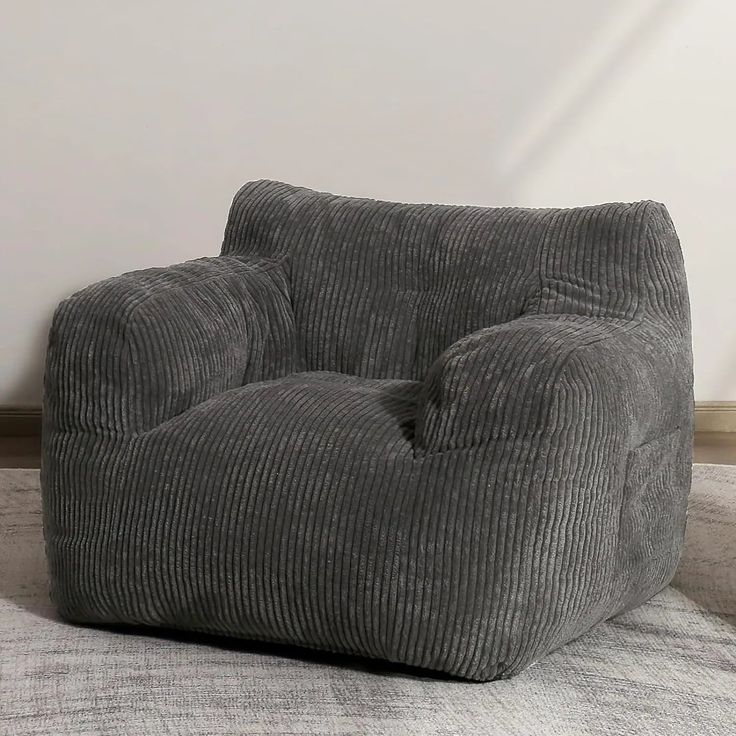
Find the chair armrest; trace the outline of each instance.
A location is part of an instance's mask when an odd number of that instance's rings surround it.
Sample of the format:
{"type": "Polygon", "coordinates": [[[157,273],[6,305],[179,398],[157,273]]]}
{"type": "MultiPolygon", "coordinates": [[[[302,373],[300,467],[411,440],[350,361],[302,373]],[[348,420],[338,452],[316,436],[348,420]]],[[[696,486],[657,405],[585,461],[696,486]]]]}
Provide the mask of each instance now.
{"type": "Polygon", "coordinates": [[[520,317],[516,320],[472,333],[449,347],[430,367],[419,402],[416,433],[418,451],[437,452],[466,448],[496,440],[520,437],[573,423],[607,426],[628,433],[630,443],[639,444],[652,435],[682,427],[686,432],[692,409],[692,368],[689,340],[656,325],[617,319],[589,317],[570,314],[539,314],[520,317]]]}
{"type": "Polygon", "coordinates": [[[151,428],[218,393],[251,381],[277,377],[291,371],[294,358],[294,328],[286,275],[278,261],[215,256],[166,267],[132,272],[89,286],[58,305],[52,322],[46,364],[44,400],[45,430],[104,432],[135,434],[151,428]]]}

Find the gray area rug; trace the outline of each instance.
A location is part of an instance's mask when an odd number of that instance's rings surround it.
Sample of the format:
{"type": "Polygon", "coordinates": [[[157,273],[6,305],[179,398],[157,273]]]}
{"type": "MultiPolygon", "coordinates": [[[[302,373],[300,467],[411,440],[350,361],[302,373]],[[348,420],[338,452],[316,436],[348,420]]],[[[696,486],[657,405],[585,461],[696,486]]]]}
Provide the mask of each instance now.
{"type": "Polygon", "coordinates": [[[638,609],[615,618],[544,659],[513,680],[476,684],[436,678],[374,662],[234,641],[81,628],[59,622],[48,599],[41,526],[38,472],[33,470],[0,470],[0,734],[373,734],[614,734],[736,734],[736,466],[695,465],[685,553],[673,585],[638,609]]]}

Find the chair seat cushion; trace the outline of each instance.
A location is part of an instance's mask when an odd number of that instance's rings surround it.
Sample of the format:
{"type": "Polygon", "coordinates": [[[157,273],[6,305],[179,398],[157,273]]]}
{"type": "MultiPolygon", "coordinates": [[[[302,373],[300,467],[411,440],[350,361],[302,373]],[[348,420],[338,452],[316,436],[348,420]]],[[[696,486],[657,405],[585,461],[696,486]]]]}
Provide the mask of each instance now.
{"type": "MultiPolygon", "coordinates": [[[[421,384],[412,381],[367,379],[333,373],[311,372],[244,386],[218,395],[147,432],[129,437],[61,433],[50,440],[53,456],[68,464],[68,477],[85,479],[71,512],[56,513],[60,521],[47,529],[54,597],[64,617],[79,622],[141,624],[288,643],[379,658],[483,680],[512,674],[602,616],[615,604],[606,597],[598,607],[573,619],[566,594],[559,598],[557,583],[576,565],[576,593],[611,585],[596,566],[576,563],[607,544],[606,527],[621,512],[612,494],[602,494],[593,512],[571,515],[565,500],[536,485],[547,460],[536,436],[423,457],[413,452],[413,419],[421,384]],[[558,517],[566,536],[554,536],[546,520],[558,517]],[[567,628],[549,619],[549,610],[559,610],[567,628]]],[[[588,494],[581,486],[580,509],[588,494]]]]}
{"type": "MultiPolygon", "coordinates": [[[[394,454],[411,454],[415,412],[421,382],[393,379],[369,379],[332,372],[316,371],[292,374],[281,379],[246,385],[191,410],[191,420],[196,423],[200,418],[217,423],[229,424],[228,430],[257,452],[278,444],[291,451],[317,452],[351,447],[394,454]]],[[[181,417],[182,421],[187,422],[190,417],[181,417]]]]}

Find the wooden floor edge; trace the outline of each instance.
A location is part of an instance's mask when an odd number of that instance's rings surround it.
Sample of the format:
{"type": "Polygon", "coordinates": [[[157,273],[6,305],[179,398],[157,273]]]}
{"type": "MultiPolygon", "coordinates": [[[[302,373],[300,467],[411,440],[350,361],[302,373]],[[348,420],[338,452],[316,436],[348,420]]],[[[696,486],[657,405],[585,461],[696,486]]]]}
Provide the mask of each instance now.
{"type": "MultiPolygon", "coordinates": [[[[24,437],[41,435],[41,407],[35,406],[0,406],[0,437],[24,437]]],[[[696,432],[736,432],[736,400],[726,402],[696,402],[694,415],[696,432]]]]}
{"type": "Polygon", "coordinates": [[[40,436],[41,430],[41,407],[37,406],[0,406],[0,437],[27,437],[40,436]]]}
{"type": "Polygon", "coordinates": [[[700,432],[736,432],[736,401],[730,401],[726,402],[696,402],[694,418],[695,422],[695,431],[700,432]]]}

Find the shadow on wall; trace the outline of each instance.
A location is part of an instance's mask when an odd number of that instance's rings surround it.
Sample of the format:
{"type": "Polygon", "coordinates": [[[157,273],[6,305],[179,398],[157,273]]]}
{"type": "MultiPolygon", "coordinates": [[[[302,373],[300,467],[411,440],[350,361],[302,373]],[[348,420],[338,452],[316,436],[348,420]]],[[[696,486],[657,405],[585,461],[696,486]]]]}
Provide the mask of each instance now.
{"type": "Polygon", "coordinates": [[[609,33],[605,43],[599,44],[602,48],[593,50],[585,65],[574,66],[570,71],[568,81],[546,99],[535,115],[529,116],[530,125],[525,130],[523,125],[500,150],[505,152],[498,172],[501,191],[507,197],[514,197],[518,184],[531,174],[545,157],[573,128],[573,122],[591,108],[596,99],[604,94],[624,65],[636,57],[671,18],[681,10],[687,0],[651,0],[637,5],[635,14],[609,33]]]}
{"type": "Polygon", "coordinates": [[[16,382],[8,387],[6,393],[7,399],[0,404],[22,407],[40,405],[42,394],[45,360],[48,341],[48,335],[51,323],[51,314],[36,324],[36,331],[28,347],[28,358],[24,369],[16,382]],[[33,402],[26,397],[38,396],[39,400],[33,402]]]}
{"type": "MultiPolygon", "coordinates": [[[[16,33],[5,53],[20,69],[8,88],[14,107],[6,138],[14,142],[8,157],[13,184],[6,202],[14,221],[0,237],[10,242],[32,241],[40,253],[67,252],[91,262],[103,242],[112,254],[141,242],[157,242],[162,253],[195,252],[203,238],[214,232],[215,212],[224,212],[223,191],[231,194],[244,179],[271,177],[343,193],[401,199],[489,204],[517,204],[520,186],[571,131],[573,124],[686,0],[576,0],[546,5],[529,0],[464,9],[412,1],[405,4],[340,4],[266,5],[233,19],[202,4],[185,8],[165,1],[140,22],[140,11],[128,3],[105,9],[36,14],[19,8],[16,33]],[[42,55],[22,53],[24,42],[43,46],[42,55]],[[74,171],[61,186],[53,186],[58,172],[74,171]],[[125,84],[99,84],[100,79],[125,80],[125,84]],[[43,212],[26,204],[43,200],[43,212]],[[166,53],[161,54],[161,33],[167,38],[166,53]]],[[[35,318],[35,337],[27,343],[27,366],[15,384],[3,388],[1,404],[20,404],[40,395],[50,314],[35,318]]],[[[100,264],[99,277],[110,276],[116,260],[100,264]]],[[[29,288],[46,288],[41,278],[29,288]]]]}
{"type": "Polygon", "coordinates": [[[724,361],[721,369],[714,377],[712,381],[713,389],[713,396],[727,396],[732,390],[734,379],[734,375],[736,375],[736,339],[732,339],[728,356],[724,361]]]}

